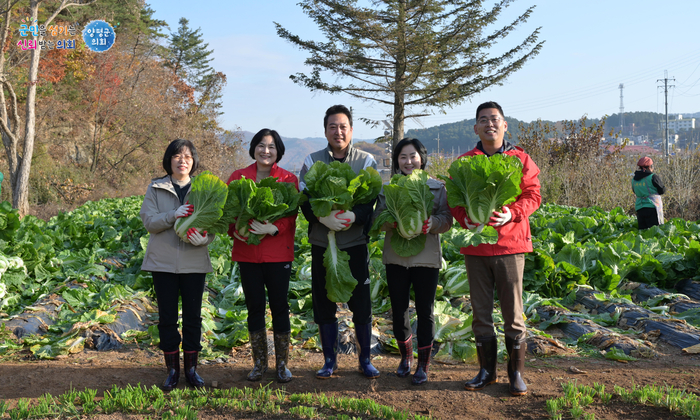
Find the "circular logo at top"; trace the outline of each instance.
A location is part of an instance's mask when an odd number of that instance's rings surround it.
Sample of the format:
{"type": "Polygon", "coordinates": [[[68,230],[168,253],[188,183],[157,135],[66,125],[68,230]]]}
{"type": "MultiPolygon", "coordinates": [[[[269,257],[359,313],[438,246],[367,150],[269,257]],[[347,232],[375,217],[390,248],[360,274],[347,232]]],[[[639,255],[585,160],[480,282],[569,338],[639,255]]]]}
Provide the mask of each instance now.
{"type": "Polygon", "coordinates": [[[96,52],[105,52],[111,48],[115,41],[115,32],[112,26],[103,20],[93,20],[86,25],[82,33],[83,38],[88,48],[96,52]]]}

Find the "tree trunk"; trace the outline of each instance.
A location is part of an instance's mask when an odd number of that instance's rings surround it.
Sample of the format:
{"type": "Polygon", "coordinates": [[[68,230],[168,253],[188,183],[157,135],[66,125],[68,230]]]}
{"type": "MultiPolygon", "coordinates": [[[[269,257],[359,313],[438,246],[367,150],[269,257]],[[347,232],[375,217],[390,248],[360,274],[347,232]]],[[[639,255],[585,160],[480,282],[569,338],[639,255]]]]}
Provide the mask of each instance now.
{"type": "MultiPolygon", "coordinates": [[[[32,52],[29,66],[27,96],[26,101],[26,117],[24,143],[22,155],[14,185],[12,185],[13,195],[13,206],[18,210],[21,217],[27,214],[29,209],[28,192],[29,178],[34,145],[36,134],[36,85],[38,81],[38,70],[40,58],[40,48],[35,48],[32,52]]],[[[31,0],[30,5],[30,14],[32,23],[38,19],[38,11],[40,0],[31,0]]],[[[38,45],[39,36],[34,36],[33,39],[38,45]]]]}
{"type": "MultiPolygon", "coordinates": [[[[402,139],[404,134],[405,102],[405,85],[406,55],[406,16],[406,1],[400,1],[398,7],[398,36],[397,43],[398,41],[394,82],[396,87],[394,91],[393,129],[392,138],[392,155],[398,143],[402,139]]],[[[394,160],[392,159],[391,175],[399,171],[394,165],[394,160]]]]}

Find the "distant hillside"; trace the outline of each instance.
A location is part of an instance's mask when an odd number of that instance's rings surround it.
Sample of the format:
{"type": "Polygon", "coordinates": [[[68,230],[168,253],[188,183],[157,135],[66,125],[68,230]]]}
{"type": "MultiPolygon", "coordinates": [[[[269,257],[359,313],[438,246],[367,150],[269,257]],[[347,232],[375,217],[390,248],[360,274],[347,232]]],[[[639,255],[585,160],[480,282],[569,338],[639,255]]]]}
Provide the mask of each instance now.
{"type": "MultiPolygon", "coordinates": [[[[444,153],[457,155],[473,148],[479,140],[474,131],[475,118],[423,129],[411,129],[406,132],[404,136],[417,138],[424,144],[430,153],[437,151],[438,144],[437,139],[439,135],[440,141],[439,147],[444,153]]],[[[648,112],[625,113],[624,119],[625,127],[624,137],[646,136],[650,139],[663,139],[663,133],[660,127],[660,123],[664,117],[663,114],[648,112]]],[[[509,138],[506,139],[513,143],[518,144],[519,123],[530,124],[507,116],[509,138]]],[[[606,120],[606,135],[612,128],[617,134],[620,130],[620,114],[611,114],[606,120]]],[[[695,132],[681,132],[681,141],[688,136],[693,137],[694,141],[698,141],[698,134],[700,130],[696,128],[695,132]]],[[[699,113],[682,113],[684,118],[698,118],[699,113]]],[[[588,118],[588,125],[599,122],[601,118],[588,118]]],[[[675,118],[677,114],[674,114],[668,118],[675,118]]]]}
{"type": "MultiPolygon", "coordinates": [[[[438,147],[438,143],[437,139],[439,135],[439,149],[445,153],[452,154],[450,153],[458,154],[463,153],[473,148],[479,140],[478,136],[474,132],[475,119],[470,119],[423,129],[413,129],[409,130],[405,133],[405,137],[413,137],[419,139],[426,147],[430,153],[436,152],[438,147]]],[[[505,116],[508,123],[508,131],[507,140],[513,143],[517,143],[517,137],[519,133],[519,124],[521,121],[511,117],[505,116]]]]}

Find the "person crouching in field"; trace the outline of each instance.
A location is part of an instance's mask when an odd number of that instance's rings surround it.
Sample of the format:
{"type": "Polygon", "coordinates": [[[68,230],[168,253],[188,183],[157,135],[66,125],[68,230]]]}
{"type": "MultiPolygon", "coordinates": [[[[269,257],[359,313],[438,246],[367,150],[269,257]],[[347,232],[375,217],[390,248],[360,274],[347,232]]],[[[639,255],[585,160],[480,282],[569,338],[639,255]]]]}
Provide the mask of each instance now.
{"type": "MultiPolygon", "coordinates": [[[[291,332],[289,313],[288,293],[292,262],[294,258],[294,239],[297,214],[279,219],[273,223],[257,220],[251,221],[249,231],[254,234],[264,235],[258,245],[247,245],[248,237],[241,237],[235,228],[235,224],[230,225],[228,234],[233,238],[232,260],[239,263],[241,278],[248,314],[248,326],[254,366],[247,378],[251,381],[259,381],[268,368],[268,350],[267,333],[265,325],[266,303],[266,290],[270,305],[273,326],[277,381],[283,383],[291,381],[292,375],[287,367],[291,332]]],[[[227,183],[243,178],[258,181],[268,177],[277,178],[277,182],[293,183],[298,191],[298,180],[296,176],[276,165],[284,156],[285,146],[276,130],[261,129],[250,142],[249,155],[256,161],[247,167],[233,172],[227,183]]]]}
{"type": "Polygon", "coordinates": [[[663,206],[661,196],[666,191],[660,177],[653,173],[653,162],[651,158],[647,157],[642,157],[637,164],[639,168],[634,174],[632,181],[632,189],[636,196],[635,208],[638,222],[638,229],[641,230],[656,226],[664,223],[663,206]]]}
{"type": "Polygon", "coordinates": [[[177,387],[180,373],[180,342],[184,351],[185,380],[193,387],[204,387],[204,382],[196,371],[198,353],[201,349],[201,309],[206,273],[213,272],[207,246],[215,239],[214,235],[191,228],[187,233],[190,243],[186,243],[177,235],[174,226],[177,219],[191,215],[194,209],[187,201],[192,181],[191,174],[197,170],[199,163],[197,152],[190,140],[177,139],[170,143],[165,152],[162,164],[167,176],[153,179],[148,187],[140,212],[143,223],[150,236],[141,270],[152,272],[159,314],[158,328],[160,337],[160,348],[163,352],[168,373],[162,389],[169,391],[177,387]],[[182,298],[182,338],[178,330],[178,300],[182,298]]]}
{"type": "MultiPolygon", "coordinates": [[[[418,361],[415,373],[412,378],[412,384],[417,385],[425,383],[427,378],[435,329],[433,312],[436,292],[442,260],[442,252],[439,234],[446,232],[451,228],[453,221],[447,202],[447,196],[444,184],[429,177],[427,184],[434,197],[433,202],[432,215],[424,223],[421,234],[427,235],[424,249],[419,254],[409,257],[402,257],[396,254],[390,244],[392,235],[401,233],[385,225],[382,230],[387,231],[384,241],[383,254],[383,262],[386,266],[386,274],[393,315],[393,330],[401,355],[401,359],[397,371],[397,376],[405,378],[411,371],[413,360],[413,339],[409,313],[410,290],[412,285],[414,292],[417,317],[417,339],[418,361]]],[[[427,149],[418,139],[406,138],[398,143],[392,154],[393,164],[399,174],[410,175],[416,169],[425,169],[427,162],[427,149]]],[[[375,218],[386,209],[386,198],[382,190],[378,198],[378,203],[374,214],[375,218]]]]}

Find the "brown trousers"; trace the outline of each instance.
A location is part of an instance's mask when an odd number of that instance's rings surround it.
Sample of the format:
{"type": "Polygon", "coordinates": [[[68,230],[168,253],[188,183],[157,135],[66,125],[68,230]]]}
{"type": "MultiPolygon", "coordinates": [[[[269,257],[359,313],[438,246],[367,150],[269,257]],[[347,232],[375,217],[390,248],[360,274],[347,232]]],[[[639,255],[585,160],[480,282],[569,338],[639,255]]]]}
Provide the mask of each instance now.
{"type": "Polygon", "coordinates": [[[495,335],[492,313],[494,308],[494,286],[497,292],[504,322],[504,330],[505,336],[516,341],[526,338],[526,329],[523,316],[523,304],[522,300],[523,286],[523,277],[525,258],[524,253],[498,256],[477,256],[465,255],[465,263],[469,282],[473,317],[472,329],[476,337],[486,337],[495,335]]]}

